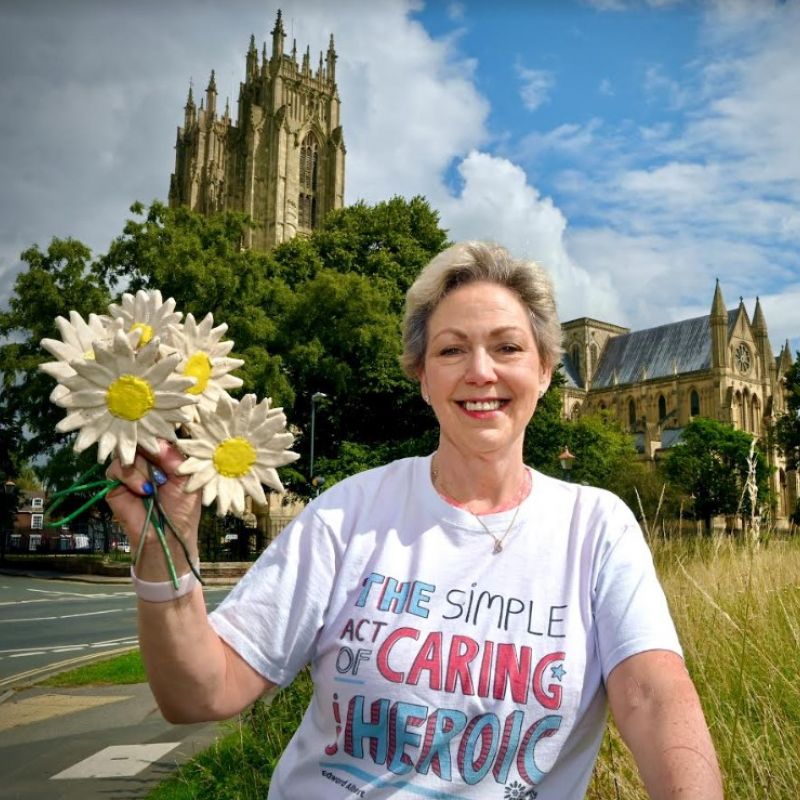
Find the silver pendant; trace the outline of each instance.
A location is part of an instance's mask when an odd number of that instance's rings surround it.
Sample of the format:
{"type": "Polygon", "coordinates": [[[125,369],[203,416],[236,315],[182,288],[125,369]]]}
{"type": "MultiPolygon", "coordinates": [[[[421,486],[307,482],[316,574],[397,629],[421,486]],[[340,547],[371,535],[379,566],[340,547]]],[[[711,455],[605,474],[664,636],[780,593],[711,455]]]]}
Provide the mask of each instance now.
{"type": "Polygon", "coordinates": [[[495,543],[493,549],[493,554],[497,554],[501,552],[503,548],[502,543],[500,540],[495,540],[495,543]]]}

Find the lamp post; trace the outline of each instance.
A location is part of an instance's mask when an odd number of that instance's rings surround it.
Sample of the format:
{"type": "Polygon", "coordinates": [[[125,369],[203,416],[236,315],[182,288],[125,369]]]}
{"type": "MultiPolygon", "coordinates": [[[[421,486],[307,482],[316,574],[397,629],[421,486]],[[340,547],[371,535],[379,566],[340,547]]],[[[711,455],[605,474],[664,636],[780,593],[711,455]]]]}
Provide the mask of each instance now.
{"type": "Polygon", "coordinates": [[[314,459],[315,437],[315,428],[316,402],[327,397],[326,393],[320,392],[314,392],[311,397],[311,426],[310,449],[309,479],[313,484],[314,472],[314,459]]]}
{"type": "Polygon", "coordinates": [[[569,450],[566,444],[559,456],[559,461],[561,466],[565,481],[569,482],[574,459],[576,458],[569,450]]]}

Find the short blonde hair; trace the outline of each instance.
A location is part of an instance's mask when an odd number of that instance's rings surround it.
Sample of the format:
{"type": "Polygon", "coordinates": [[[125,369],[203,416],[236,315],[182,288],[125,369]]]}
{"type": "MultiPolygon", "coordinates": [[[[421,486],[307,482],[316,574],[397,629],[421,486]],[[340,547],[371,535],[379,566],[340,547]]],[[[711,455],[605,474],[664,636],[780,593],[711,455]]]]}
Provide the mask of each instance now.
{"type": "Polygon", "coordinates": [[[542,366],[546,369],[553,369],[561,358],[562,331],[557,314],[552,282],[546,272],[534,262],[514,259],[503,246],[492,243],[470,241],[453,245],[437,255],[426,265],[406,294],[406,305],[403,323],[403,349],[401,364],[406,374],[415,380],[423,365],[427,346],[427,326],[429,318],[443,298],[456,287],[480,281],[498,284],[515,293],[527,309],[542,366]]]}

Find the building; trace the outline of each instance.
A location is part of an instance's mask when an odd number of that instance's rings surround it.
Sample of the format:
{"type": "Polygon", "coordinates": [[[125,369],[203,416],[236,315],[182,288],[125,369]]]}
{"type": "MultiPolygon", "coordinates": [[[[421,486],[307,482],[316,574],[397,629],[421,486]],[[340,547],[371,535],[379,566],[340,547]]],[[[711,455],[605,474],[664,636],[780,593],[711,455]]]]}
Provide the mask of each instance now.
{"type": "Polygon", "coordinates": [[[295,42],[289,55],[284,53],[285,33],[279,10],[268,60],[264,43],[260,59],[253,36],[246,56],[245,79],[239,90],[237,121],[232,121],[227,101],[221,117],[217,112],[217,91],[214,71],[198,110],[190,86],[183,125],[177,132],[175,170],[170,180],[169,203],[172,207],[185,206],[204,215],[226,210],[246,212],[256,225],[246,235],[245,247],[263,251],[317,228],[327,211],[344,206],[345,147],[340,119],[340,102],[336,82],[336,55],[332,34],[326,54],[320,53],[318,69],[312,70],[308,47],[299,66],[295,42]]]}
{"type": "MultiPolygon", "coordinates": [[[[736,428],[762,437],[786,407],[783,378],[793,362],[788,340],[776,358],[770,343],[766,320],[758,298],[751,319],[741,299],[736,309],[727,310],[718,280],[709,315],[636,331],[585,317],[563,323],[564,349],[563,369],[566,382],[563,392],[565,416],[575,418],[582,413],[607,410],[633,434],[642,458],[654,462],[665,450],[679,442],[682,429],[694,417],[700,415],[731,424],[736,428]]],[[[786,471],[786,463],[774,446],[767,446],[768,457],[774,469],[772,491],[777,500],[777,517],[784,519],[794,510],[798,497],[798,473],[786,471]]]]}

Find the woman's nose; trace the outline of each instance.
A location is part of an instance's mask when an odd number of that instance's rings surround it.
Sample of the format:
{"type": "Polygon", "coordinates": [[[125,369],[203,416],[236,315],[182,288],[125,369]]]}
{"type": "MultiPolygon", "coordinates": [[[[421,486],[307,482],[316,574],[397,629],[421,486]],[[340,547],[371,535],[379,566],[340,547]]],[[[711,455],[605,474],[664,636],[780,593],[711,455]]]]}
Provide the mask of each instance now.
{"type": "Polygon", "coordinates": [[[488,352],[480,348],[477,348],[470,353],[465,378],[468,383],[483,384],[493,382],[496,378],[493,360],[488,352]]]}

